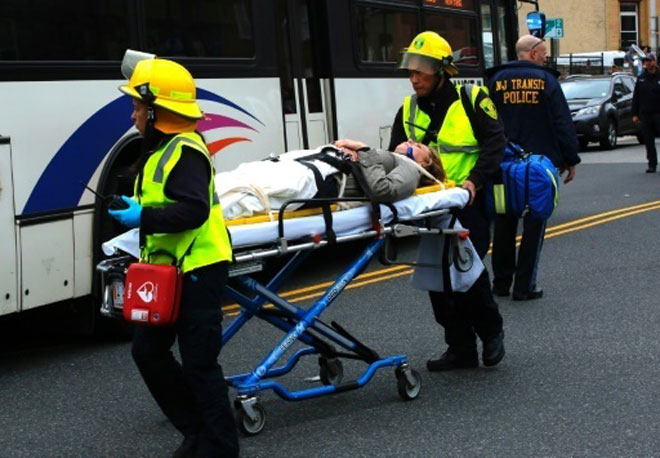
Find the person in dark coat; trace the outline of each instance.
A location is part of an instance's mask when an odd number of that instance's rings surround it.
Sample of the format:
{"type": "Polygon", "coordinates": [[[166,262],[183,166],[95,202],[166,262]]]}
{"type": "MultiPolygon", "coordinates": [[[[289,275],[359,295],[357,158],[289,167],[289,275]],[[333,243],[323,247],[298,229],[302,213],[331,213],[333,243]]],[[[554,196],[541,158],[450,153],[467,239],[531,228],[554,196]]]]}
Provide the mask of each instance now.
{"type": "MultiPolygon", "coordinates": [[[[503,121],[507,137],[529,151],[547,156],[559,170],[561,174],[567,172],[564,184],[572,181],[575,175],[575,167],[579,162],[577,136],[568,105],[557,79],[559,72],[543,67],[547,55],[544,40],[530,35],[525,35],[516,42],[516,50],[519,60],[486,71],[491,97],[503,121]]],[[[510,287],[513,283],[512,299],[517,300],[528,300],[542,297],[543,291],[536,286],[537,269],[547,221],[533,219],[529,216],[524,216],[522,239],[517,261],[515,243],[519,218],[499,214],[495,221],[492,261],[494,277],[493,284],[493,293],[498,296],[508,296],[510,287]]]]}
{"type": "Polygon", "coordinates": [[[660,135],[660,72],[658,72],[657,62],[654,55],[649,55],[643,58],[644,72],[637,80],[634,90],[632,106],[633,120],[636,124],[641,122],[641,133],[644,140],[647,155],[648,165],[646,173],[655,173],[657,168],[657,153],[655,143],[655,137],[660,135]]]}

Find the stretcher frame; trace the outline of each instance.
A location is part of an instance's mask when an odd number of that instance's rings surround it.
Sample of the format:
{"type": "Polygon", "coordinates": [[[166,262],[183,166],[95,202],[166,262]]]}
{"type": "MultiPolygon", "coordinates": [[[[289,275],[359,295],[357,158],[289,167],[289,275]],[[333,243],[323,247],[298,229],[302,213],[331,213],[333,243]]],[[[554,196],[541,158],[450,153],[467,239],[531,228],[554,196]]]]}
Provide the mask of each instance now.
{"type": "MultiPolygon", "coordinates": [[[[240,305],[241,312],[222,332],[223,347],[252,318],[257,317],[283,331],[285,335],[251,372],[226,377],[227,383],[238,391],[235,403],[238,428],[247,435],[259,434],[265,425],[266,411],[258,401],[260,391],[271,390],[281,398],[290,401],[298,401],[358,389],[366,385],[380,368],[394,367],[399,395],[404,401],[417,398],[421,388],[421,377],[409,365],[405,353],[383,357],[355,337],[334,321],[329,325],[320,320],[321,315],[355,277],[363,271],[374,256],[380,252],[388,239],[429,234],[450,236],[458,250],[452,250],[450,254],[460,263],[472,263],[464,245],[468,232],[464,229],[424,227],[420,221],[447,215],[453,211],[449,209],[432,210],[416,216],[405,223],[397,222],[395,207],[388,205],[394,215],[394,220],[385,226],[374,216],[372,229],[356,234],[328,237],[316,235],[308,239],[288,240],[284,234],[283,217],[286,206],[302,201],[297,199],[285,203],[279,211],[279,231],[277,243],[266,248],[260,247],[235,253],[229,271],[230,280],[224,288],[225,294],[240,305]],[[366,239],[373,239],[318,300],[306,309],[297,306],[278,295],[278,291],[314,250],[333,244],[366,239]],[[320,372],[317,378],[323,385],[291,392],[274,379],[292,371],[301,358],[310,355],[319,355],[320,372]],[[248,275],[261,270],[261,262],[266,258],[294,254],[264,285],[248,275]],[[341,358],[364,361],[368,366],[357,379],[344,382],[341,358]],[[306,346],[292,354],[282,365],[275,367],[297,340],[306,346]],[[274,307],[264,307],[269,301],[274,307]]],[[[120,281],[132,257],[121,256],[103,261],[96,267],[102,274],[103,300],[102,313],[117,317],[122,311],[113,310],[114,300],[108,288],[112,281],[120,281]]],[[[330,203],[350,201],[369,202],[363,198],[334,198],[330,199],[304,199],[305,203],[326,206],[330,203]]],[[[331,228],[326,227],[326,233],[332,233],[331,228]]]]}

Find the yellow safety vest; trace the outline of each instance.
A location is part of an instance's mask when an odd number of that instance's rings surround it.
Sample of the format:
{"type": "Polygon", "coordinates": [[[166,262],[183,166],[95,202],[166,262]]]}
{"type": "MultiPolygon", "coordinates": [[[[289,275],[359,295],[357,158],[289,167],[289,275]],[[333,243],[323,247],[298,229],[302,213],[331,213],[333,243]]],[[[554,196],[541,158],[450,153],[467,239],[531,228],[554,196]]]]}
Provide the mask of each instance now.
{"type": "Polygon", "coordinates": [[[181,270],[185,272],[222,261],[231,260],[232,251],[221,208],[214,186],[214,170],[210,155],[202,139],[197,133],[179,133],[162,146],[149,157],[142,171],[142,180],[137,179],[134,187],[135,195],[140,205],[146,207],[161,208],[176,202],[165,195],[165,187],[170,173],[181,157],[182,146],[187,146],[199,152],[209,161],[211,176],[209,182],[209,192],[210,214],[205,223],[198,228],[176,233],[159,233],[146,235],[140,254],[140,261],[154,263],[172,263],[173,259],[179,262],[183,259],[181,270]]]}
{"type": "MultiPolygon", "coordinates": [[[[464,109],[460,95],[461,85],[456,86],[459,97],[449,108],[436,139],[428,145],[437,150],[444,168],[447,178],[456,182],[459,187],[467,177],[477,161],[480,150],[479,144],[475,136],[469,119],[464,109]]],[[[424,130],[415,128],[404,121],[408,121],[427,129],[431,121],[430,117],[417,106],[417,94],[404,98],[402,117],[407,138],[421,142],[426,134],[424,130]]],[[[479,86],[472,86],[471,101],[474,106],[480,90],[479,86]]]]}

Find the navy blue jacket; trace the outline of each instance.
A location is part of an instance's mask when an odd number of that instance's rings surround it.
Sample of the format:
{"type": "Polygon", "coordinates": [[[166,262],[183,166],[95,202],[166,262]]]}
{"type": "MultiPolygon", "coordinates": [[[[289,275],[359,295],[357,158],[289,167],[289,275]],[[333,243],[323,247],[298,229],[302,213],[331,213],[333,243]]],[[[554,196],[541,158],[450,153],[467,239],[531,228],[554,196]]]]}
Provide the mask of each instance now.
{"type": "Polygon", "coordinates": [[[503,121],[507,137],[533,153],[545,155],[560,169],[576,165],[581,161],[578,155],[578,140],[568,105],[557,79],[558,73],[552,69],[548,69],[527,61],[514,61],[501,66],[486,70],[490,95],[503,121]]]}
{"type": "Polygon", "coordinates": [[[660,72],[657,71],[653,73],[646,71],[638,77],[634,90],[632,105],[632,115],[643,117],[660,113],[660,72]]]}

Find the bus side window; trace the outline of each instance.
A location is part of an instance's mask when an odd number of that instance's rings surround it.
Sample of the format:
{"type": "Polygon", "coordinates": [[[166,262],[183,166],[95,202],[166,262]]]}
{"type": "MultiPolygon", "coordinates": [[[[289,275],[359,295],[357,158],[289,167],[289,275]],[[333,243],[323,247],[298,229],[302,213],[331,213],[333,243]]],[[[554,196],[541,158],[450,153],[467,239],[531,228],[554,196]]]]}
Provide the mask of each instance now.
{"type": "Polygon", "coordinates": [[[0,5],[0,61],[96,61],[121,60],[124,52],[130,45],[128,2],[73,0],[64,2],[56,0],[40,0],[38,9],[34,3],[23,0],[1,0],[0,5]]]}
{"type": "Polygon", "coordinates": [[[164,8],[162,0],[144,0],[146,15],[147,51],[163,56],[176,56],[222,58],[251,58],[255,56],[251,0],[222,0],[210,2],[191,2],[184,0],[171,0],[167,2],[168,7],[164,8]]]}
{"type": "Polygon", "coordinates": [[[424,30],[434,30],[447,40],[451,44],[453,52],[453,60],[458,66],[479,67],[482,56],[478,48],[478,25],[476,16],[467,16],[448,13],[436,13],[426,12],[424,30]]]}
{"type": "Polygon", "coordinates": [[[357,37],[359,49],[359,58],[361,62],[376,63],[395,63],[399,61],[401,50],[407,46],[416,33],[417,27],[417,15],[413,12],[392,10],[378,7],[364,6],[356,6],[358,30],[357,37]]]}

